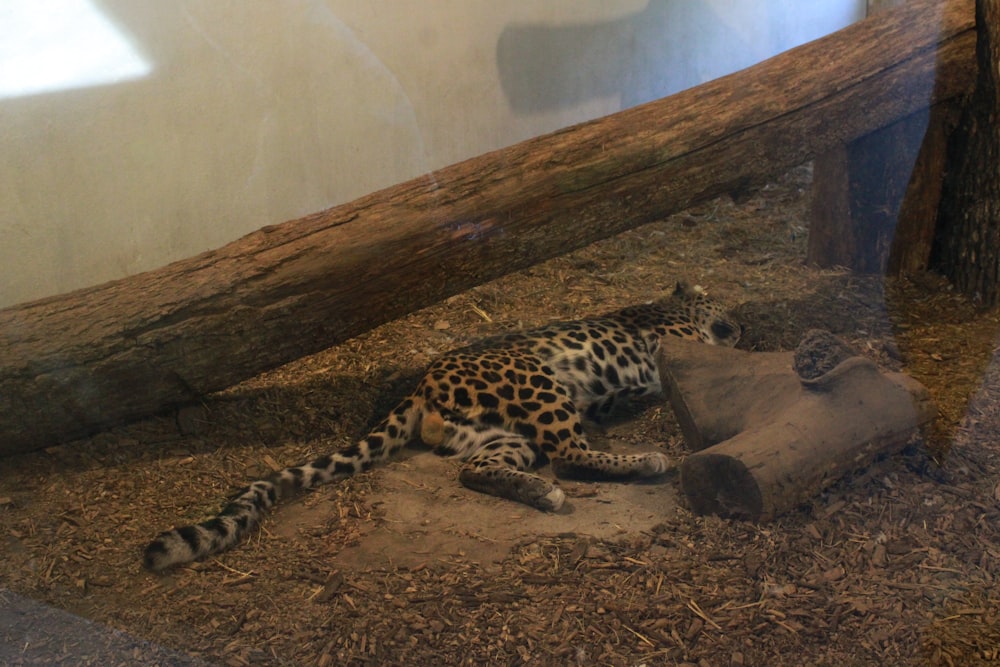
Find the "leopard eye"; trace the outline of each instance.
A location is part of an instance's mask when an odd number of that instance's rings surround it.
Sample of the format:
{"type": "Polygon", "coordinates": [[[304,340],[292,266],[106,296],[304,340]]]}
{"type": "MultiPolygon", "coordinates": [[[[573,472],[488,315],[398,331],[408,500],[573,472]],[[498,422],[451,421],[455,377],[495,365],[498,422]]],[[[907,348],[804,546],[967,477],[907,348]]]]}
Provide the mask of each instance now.
{"type": "Polygon", "coordinates": [[[724,321],[716,321],[712,323],[710,328],[714,336],[719,339],[727,339],[739,333],[739,329],[728,322],[724,321]]]}

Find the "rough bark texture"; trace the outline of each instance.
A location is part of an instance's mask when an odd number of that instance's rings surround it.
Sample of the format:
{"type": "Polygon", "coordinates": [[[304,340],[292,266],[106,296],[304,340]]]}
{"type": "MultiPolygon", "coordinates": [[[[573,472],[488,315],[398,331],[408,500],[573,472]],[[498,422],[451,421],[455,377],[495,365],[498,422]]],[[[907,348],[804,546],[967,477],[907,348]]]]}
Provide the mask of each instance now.
{"type": "Polygon", "coordinates": [[[493,152],[305,218],[261,230],[220,249],[145,274],[0,311],[0,454],[24,451],[78,437],[121,422],[168,410],[288,361],[333,345],[379,324],[486,281],[727,192],[755,187],[813,156],[970,88],[974,33],[970,0],[915,0],[909,4],[735,74],[661,100],[493,152]]]}
{"type": "Polygon", "coordinates": [[[878,456],[902,449],[918,427],[931,421],[937,413],[924,386],[899,373],[880,373],[870,360],[857,356],[828,332],[809,332],[795,353],[755,353],[671,340],[661,348],[661,377],[690,448],[697,450],[680,465],[681,487],[693,511],[767,521],[811,498],[848,473],[864,467],[878,456]]]}
{"type": "Polygon", "coordinates": [[[987,305],[1000,304],[1000,0],[976,0],[977,41],[976,55],[979,71],[975,90],[965,107],[949,148],[949,167],[941,198],[935,264],[965,293],[987,305]]]}

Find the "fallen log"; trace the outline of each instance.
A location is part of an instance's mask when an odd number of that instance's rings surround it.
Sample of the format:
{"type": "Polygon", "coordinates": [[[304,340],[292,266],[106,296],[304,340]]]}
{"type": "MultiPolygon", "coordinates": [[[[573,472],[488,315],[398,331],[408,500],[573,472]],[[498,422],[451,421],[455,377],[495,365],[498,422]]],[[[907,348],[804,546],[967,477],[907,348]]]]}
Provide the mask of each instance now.
{"type": "Polygon", "coordinates": [[[809,331],[795,352],[755,353],[666,339],[661,350],[661,378],[688,445],[696,451],[685,458],[680,467],[681,488],[693,512],[768,521],[814,497],[847,474],[870,465],[878,456],[893,454],[906,445],[919,428],[931,422],[937,413],[925,387],[902,373],[881,373],[873,362],[854,353],[827,331],[809,331]]]}
{"type": "Polygon", "coordinates": [[[914,0],[901,7],[727,77],[651,103],[489,153],[310,216],[260,230],[222,248],[147,273],[0,311],[0,454],[25,451],[84,436],[102,428],[172,409],[279,365],[343,341],[373,327],[481,283],[728,192],[755,188],[819,153],[934,103],[965,93],[973,81],[975,33],[971,0],[914,0]]]}

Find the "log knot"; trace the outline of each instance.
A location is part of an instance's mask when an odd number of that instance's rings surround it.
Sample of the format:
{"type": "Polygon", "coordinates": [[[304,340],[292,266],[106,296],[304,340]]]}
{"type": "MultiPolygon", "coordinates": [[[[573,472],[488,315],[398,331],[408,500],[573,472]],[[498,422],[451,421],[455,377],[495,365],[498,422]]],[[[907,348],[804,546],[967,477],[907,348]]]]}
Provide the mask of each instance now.
{"type": "Polygon", "coordinates": [[[813,329],[806,332],[796,349],[794,355],[793,368],[801,380],[815,380],[825,375],[849,358],[859,356],[850,346],[829,331],[818,329],[813,329]]]}

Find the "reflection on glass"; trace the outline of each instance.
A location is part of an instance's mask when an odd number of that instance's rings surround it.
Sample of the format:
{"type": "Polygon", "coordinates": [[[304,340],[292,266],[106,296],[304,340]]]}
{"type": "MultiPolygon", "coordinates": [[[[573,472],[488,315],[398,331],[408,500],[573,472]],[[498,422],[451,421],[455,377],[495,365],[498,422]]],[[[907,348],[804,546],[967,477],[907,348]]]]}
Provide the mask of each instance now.
{"type": "Polygon", "coordinates": [[[141,77],[149,73],[151,66],[136,50],[125,35],[89,0],[7,0],[0,4],[0,98],[9,98],[118,82],[141,77]]]}

